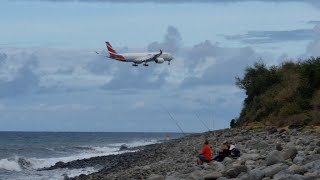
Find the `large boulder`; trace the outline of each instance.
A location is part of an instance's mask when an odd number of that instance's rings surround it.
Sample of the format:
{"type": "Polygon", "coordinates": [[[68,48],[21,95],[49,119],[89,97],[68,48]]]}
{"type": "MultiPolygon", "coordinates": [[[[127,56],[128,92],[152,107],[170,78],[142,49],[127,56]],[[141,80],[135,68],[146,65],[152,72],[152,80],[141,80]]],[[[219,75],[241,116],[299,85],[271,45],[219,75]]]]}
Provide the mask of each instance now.
{"type": "Polygon", "coordinates": [[[279,163],[284,161],[284,159],[282,153],[278,152],[280,151],[275,150],[273,151],[271,151],[268,155],[266,159],[266,162],[267,166],[268,166],[279,163]]]}
{"type": "Polygon", "coordinates": [[[215,180],[219,178],[220,177],[222,177],[222,173],[215,171],[210,173],[206,175],[205,175],[204,179],[207,180],[215,180]]]}
{"type": "Polygon", "coordinates": [[[296,148],[292,146],[292,147],[287,148],[289,149],[284,150],[282,154],[283,154],[283,159],[285,160],[289,159],[293,160],[296,156],[298,152],[296,148]]]}
{"type": "Polygon", "coordinates": [[[204,176],[204,172],[200,170],[196,170],[196,171],[191,172],[188,179],[197,180],[203,180],[205,175],[204,176]]]}
{"type": "Polygon", "coordinates": [[[307,168],[303,166],[299,166],[299,165],[294,164],[292,165],[288,168],[288,171],[294,174],[301,174],[302,175],[307,172],[307,168]]]}
{"type": "Polygon", "coordinates": [[[306,164],[320,159],[320,154],[310,154],[312,155],[302,156],[296,156],[293,161],[293,163],[297,164],[298,165],[304,165],[306,164]]]}
{"type": "Polygon", "coordinates": [[[248,175],[249,173],[249,175],[248,179],[251,180],[261,180],[265,175],[264,176],[264,171],[260,169],[256,168],[258,169],[254,169],[250,171],[249,171],[248,175]]]}
{"type": "Polygon", "coordinates": [[[211,161],[209,165],[210,165],[212,169],[216,171],[223,172],[225,169],[225,165],[223,163],[216,161],[211,161]]]}
{"type": "Polygon", "coordinates": [[[259,150],[268,148],[269,146],[269,144],[263,141],[259,141],[251,140],[247,142],[245,146],[245,148],[250,149],[255,149],[259,150]]]}
{"type": "Polygon", "coordinates": [[[235,178],[242,172],[247,172],[248,168],[246,166],[242,165],[240,166],[238,166],[232,167],[223,173],[224,176],[228,178],[235,178]]]}
{"type": "Polygon", "coordinates": [[[317,161],[313,161],[304,165],[305,168],[310,169],[314,171],[318,171],[320,175],[320,160],[315,160],[317,161]]]}
{"type": "Polygon", "coordinates": [[[287,168],[289,168],[287,167],[289,166],[282,163],[278,163],[280,164],[275,164],[267,167],[264,169],[263,170],[265,176],[268,177],[272,177],[279,172],[287,168]]]}

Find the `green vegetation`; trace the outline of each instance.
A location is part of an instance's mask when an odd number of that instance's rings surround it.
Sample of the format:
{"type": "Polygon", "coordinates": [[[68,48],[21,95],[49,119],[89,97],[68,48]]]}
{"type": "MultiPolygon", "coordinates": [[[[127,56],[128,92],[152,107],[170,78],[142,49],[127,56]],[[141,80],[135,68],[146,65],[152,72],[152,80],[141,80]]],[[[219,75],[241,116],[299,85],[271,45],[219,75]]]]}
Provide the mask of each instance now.
{"type": "Polygon", "coordinates": [[[240,88],[244,90],[247,96],[244,101],[242,110],[238,119],[233,119],[230,123],[233,127],[238,126],[246,126],[252,124],[257,124],[275,126],[306,125],[320,125],[320,58],[311,58],[306,60],[297,62],[286,62],[278,66],[267,67],[264,63],[257,63],[252,67],[247,67],[243,78],[236,77],[236,85],[240,88]]]}

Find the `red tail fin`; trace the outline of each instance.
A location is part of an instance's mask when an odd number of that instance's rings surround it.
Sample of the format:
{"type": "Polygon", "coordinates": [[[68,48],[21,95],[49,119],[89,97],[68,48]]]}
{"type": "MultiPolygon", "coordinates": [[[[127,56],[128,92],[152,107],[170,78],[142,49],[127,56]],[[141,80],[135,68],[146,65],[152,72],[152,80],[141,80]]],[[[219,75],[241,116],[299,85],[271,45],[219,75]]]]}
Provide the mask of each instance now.
{"type": "Polygon", "coordinates": [[[114,50],[109,42],[105,42],[106,44],[106,46],[108,50],[110,56],[113,56],[117,54],[118,53],[114,50]]]}
{"type": "Polygon", "coordinates": [[[116,52],[112,47],[110,43],[108,41],[104,42],[106,43],[106,46],[109,53],[109,57],[113,59],[124,61],[125,61],[125,58],[121,55],[116,52]]]}

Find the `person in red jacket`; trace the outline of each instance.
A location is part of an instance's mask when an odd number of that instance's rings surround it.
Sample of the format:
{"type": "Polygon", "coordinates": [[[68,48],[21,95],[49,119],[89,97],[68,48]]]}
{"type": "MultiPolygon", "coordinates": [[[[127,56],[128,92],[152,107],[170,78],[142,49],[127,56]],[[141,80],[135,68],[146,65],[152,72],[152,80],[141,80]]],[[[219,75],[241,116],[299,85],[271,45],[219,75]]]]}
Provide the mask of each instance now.
{"type": "Polygon", "coordinates": [[[210,146],[207,139],[206,141],[205,139],[205,142],[202,148],[201,152],[198,156],[197,159],[197,163],[198,165],[202,165],[204,161],[205,162],[210,162],[211,160],[211,150],[210,146]]]}

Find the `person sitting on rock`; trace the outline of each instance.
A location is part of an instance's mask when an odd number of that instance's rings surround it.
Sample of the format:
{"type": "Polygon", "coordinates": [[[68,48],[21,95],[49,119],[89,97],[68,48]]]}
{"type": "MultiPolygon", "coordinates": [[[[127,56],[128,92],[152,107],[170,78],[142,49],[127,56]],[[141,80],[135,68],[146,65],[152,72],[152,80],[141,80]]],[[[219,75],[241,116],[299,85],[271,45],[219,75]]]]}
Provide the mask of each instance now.
{"type": "Polygon", "coordinates": [[[230,150],[230,154],[233,159],[238,159],[240,156],[240,152],[237,148],[236,149],[234,145],[230,145],[230,149],[228,150],[230,150]]]}
{"type": "Polygon", "coordinates": [[[230,155],[231,151],[230,150],[230,143],[228,141],[224,141],[222,145],[220,146],[220,150],[217,156],[216,156],[211,160],[222,161],[223,161],[224,158],[230,155]]]}
{"type": "Polygon", "coordinates": [[[198,156],[197,159],[197,163],[198,165],[202,165],[204,161],[205,162],[210,162],[211,160],[211,150],[210,146],[207,139],[206,141],[205,139],[205,142],[202,148],[201,152],[198,156]]]}

